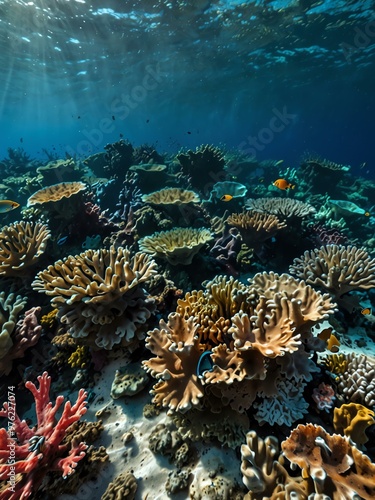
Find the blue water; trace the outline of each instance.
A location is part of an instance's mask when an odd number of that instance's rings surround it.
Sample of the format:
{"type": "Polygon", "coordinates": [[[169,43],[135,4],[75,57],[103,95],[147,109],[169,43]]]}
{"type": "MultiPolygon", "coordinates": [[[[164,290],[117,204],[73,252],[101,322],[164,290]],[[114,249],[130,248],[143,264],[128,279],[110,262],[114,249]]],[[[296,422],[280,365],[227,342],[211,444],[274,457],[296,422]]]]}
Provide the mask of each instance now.
{"type": "Polygon", "coordinates": [[[103,150],[105,144],[118,140],[121,134],[135,144],[147,142],[157,144],[159,150],[176,150],[205,143],[223,144],[239,149],[249,148],[249,138],[257,138],[256,155],[259,159],[280,158],[297,165],[304,150],[312,150],[339,163],[350,164],[354,170],[366,160],[370,176],[373,164],[372,129],[375,95],[373,91],[375,24],[374,1],[215,1],[171,1],[67,0],[44,1],[0,0],[0,120],[1,134],[0,158],[6,156],[7,147],[23,147],[31,156],[43,157],[42,148],[53,149],[62,157],[67,151],[84,157],[93,152],[103,150]],[[293,116],[283,124],[275,118],[275,111],[293,116]],[[269,132],[271,123],[278,130],[269,132]]]}

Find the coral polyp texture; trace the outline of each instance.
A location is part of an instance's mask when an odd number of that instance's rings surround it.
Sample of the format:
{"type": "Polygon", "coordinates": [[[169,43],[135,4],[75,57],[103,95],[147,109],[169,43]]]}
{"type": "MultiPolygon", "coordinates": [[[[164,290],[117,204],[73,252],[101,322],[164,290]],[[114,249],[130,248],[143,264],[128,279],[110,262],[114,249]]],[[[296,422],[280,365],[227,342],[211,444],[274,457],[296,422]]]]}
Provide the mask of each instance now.
{"type": "Polygon", "coordinates": [[[163,231],[155,233],[150,236],[146,236],[138,241],[140,250],[154,256],[165,260],[172,265],[187,265],[191,264],[194,257],[205,244],[209,242],[212,238],[210,230],[203,228],[175,228],[168,231],[163,231]]]}
{"type": "Polygon", "coordinates": [[[292,431],[290,435],[282,444],[283,453],[292,463],[298,465],[304,472],[305,478],[307,474],[313,479],[316,495],[329,495],[329,498],[346,499],[354,499],[357,495],[365,500],[372,500],[375,496],[375,464],[371,463],[369,457],[358,450],[354,444],[348,438],[336,434],[330,435],[320,426],[310,424],[300,425],[292,431]]]}
{"type": "Polygon", "coordinates": [[[39,223],[32,223],[24,221],[20,221],[3,227],[0,233],[0,275],[6,277],[19,277],[27,275],[32,267],[36,264],[45,251],[48,240],[51,235],[47,226],[39,223]]]}
{"type": "Polygon", "coordinates": [[[193,191],[180,188],[166,188],[161,190],[150,193],[142,196],[142,201],[155,205],[179,205],[191,203],[199,203],[200,199],[199,195],[193,191]]]}
{"type": "Polygon", "coordinates": [[[0,478],[2,482],[0,486],[0,496],[9,500],[24,499],[36,494],[46,474],[51,471],[58,471],[64,479],[71,475],[79,462],[84,458],[87,447],[86,443],[73,441],[70,447],[62,443],[71,424],[78,421],[87,412],[86,401],[87,394],[83,389],[79,390],[76,401],[73,405],[70,401],[66,402],[59,419],[57,414],[64,401],[64,396],[58,396],[54,405],[50,400],[50,391],[51,379],[45,371],[42,376],[38,376],[39,388],[30,381],[25,382],[25,387],[30,390],[34,398],[37,421],[35,426],[31,428],[26,421],[20,419],[15,409],[16,405],[13,387],[8,394],[8,400],[0,411],[0,416],[8,419],[12,424],[8,429],[0,428],[0,478]],[[7,496],[2,496],[1,490],[5,493],[5,488],[7,496]]]}
{"type": "Polygon", "coordinates": [[[315,208],[309,204],[296,199],[288,198],[277,198],[273,197],[269,198],[247,199],[246,206],[251,210],[257,212],[275,215],[287,219],[293,217],[303,218],[316,213],[315,208]]]}
{"type": "Polygon", "coordinates": [[[51,297],[51,305],[58,309],[58,317],[63,324],[67,325],[71,337],[81,338],[90,344],[110,350],[115,344],[134,345],[144,336],[139,327],[145,323],[154,310],[154,300],[148,297],[142,286],[156,273],[156,263],[145,253],[136,253],[132,258],[128,249],[111,247],[110,249],[90,250],[75,256],[69,256],[63,261],[59,261],[39,273],[33,283],[33,288],[51,297]]]}
{"type": "Polygon", "coordinates": [[[302,257],[295,259],[290,267],[290,272],[298,277],[303,279],[308,283],[314,286],[322,288],[330,292],[337,299],[348,292],[358,289],[366,290],[375,287],[375,258],[371,258],[366,249],[349,245],[347,246],[336,245],[332,244],[321,247],[310,251],[306,251],[302,257]]]}
{"type": "Polygon", "coordinates": [[[74,195],[87,188],[85,183],[79,182],[65,182],[56,184],[43,188],[39,190],[29,197],[27,204],[28,206],[32,206],[52,202],[57,202],[65,198],[69,198],[74,195]]]}

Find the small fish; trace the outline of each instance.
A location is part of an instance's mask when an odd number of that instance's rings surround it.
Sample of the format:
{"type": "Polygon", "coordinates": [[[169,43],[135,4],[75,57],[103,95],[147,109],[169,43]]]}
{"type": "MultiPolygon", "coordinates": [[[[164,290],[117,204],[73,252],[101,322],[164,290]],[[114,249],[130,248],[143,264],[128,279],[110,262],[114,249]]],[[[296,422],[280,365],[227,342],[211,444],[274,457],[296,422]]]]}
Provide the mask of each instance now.
{"type": "Polygon", "coordinates": [[[115,121],[115,117],[116,116],[112,115],[112,120],[115,121]]]}
{"type": "Polygon", "coordinates": [[[229,194],[224,194],[220,199],[220,201],[228,202],[232,200],[233,198],[233,196],[229,194]]]}
{"type": "Polygon", "coordinates": [[[364,162],[360,164],[359,168],[361,169],[365,167],[367,163],[368,162],[364,162]]]}
{"type": "Polygon", "coordinates": [[[367,308],[363,308],[361,311],[361,314],[364,315],[372,315],[372,309],[368,307],[367,308]]]}
{"type": "Polygon", "coordinates": [[[148,119],[147,118],[146,123],[149,123],[150,120],[148,119]]]}
{"type": "Polygon", "coordinates": [[[327,345],[327,349],[336,354],[339,350],[340,342],[334,334],[332,328],[326,328],[320,332],[317,336],[322,340],[326,341],[327,345]]]}
{"type": "Polygon", "coordinates": [[[283,163],[284,160],[278,160],[275,164],[275,166],[277,166],[283,163]]]}
{"type": "Polygon", "coordinates": [[[45,441],[45,437],[43,436],[33,435],[29,440],[29,445],[28,451],[33,452],[39,453],[43,448],[44,443],[45,441]]]}
{"type": "Polygon", "coordinates": [[[258,180],[259,183],[263,183],[265,179],[263,178],[265,177],[260,177],[258,180]]]}
{"type": "Polygon", "coordinates": [[[370,212],[366,211],[365,213],[364,211],[364,215],[367,217],[369,217],[371,215],[370,212]]]}
{"type": "Polygon", "coordinates": [[[23,138],[21,136],[20,141],[22,144],[23,142],[23,138]]]}
{"type": "Polygon", "coordinates": [[[295,185],[291,184],[291,183],[284,179],[278,179],[273,182],[273,186],[274,186],[282,190],[293,189],[295,188],[295,185]]]}
{"type": "Polygon", "coordinates": [[[58,244],[56,245],[62,245],[67,241],[68,237],[69,236],[64,236],[60,238],[59,238],[56,243],[58,244]]]}
{"type": "Polygon", "coordinates": [[[20,204],[16,202],[9,200],[0,200],[0,213],[5,213],[17,208],[21,205],[20,204]]]}
{"type": "Polygon", "coordinates": [[[188,132],[186,133],[190,135],[191,133],[191,131],[186,131],[188,132]]]}
{"type": "Polygon", "coordinates": [[[196,373],[198,377],[202,377],[205,371],[212,371],[213,367],[213,362],[211,357],[212,351],[204,351],[201,355],[199,359],[197,364],[196,373]]]}
{"type": "Polygon", "coordinates": [[[121,133],[119,134],[120,138],[123,138],[123,134],[121,133]]]}

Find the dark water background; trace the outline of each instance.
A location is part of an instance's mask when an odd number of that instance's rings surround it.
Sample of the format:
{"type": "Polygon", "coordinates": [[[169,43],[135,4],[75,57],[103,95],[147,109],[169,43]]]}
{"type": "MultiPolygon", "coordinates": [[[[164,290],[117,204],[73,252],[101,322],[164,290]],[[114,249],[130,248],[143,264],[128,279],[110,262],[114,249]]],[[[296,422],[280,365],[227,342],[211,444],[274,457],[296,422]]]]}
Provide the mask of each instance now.
{"type": "Polygon", "coordinates": [[[8,147],[23,147],[30,155],[44,158],[42,148],[55,151],[62,157],[66,152],[86,156],[123,137],[135,144],[152,143],[161,151],[212,143],[247,151],[260,159],[282,158],[295,167],[305,151],[314,151],[333,161],[350,165],[362,175],[375,176],[373,155],[375,101],[374,82],[375,25],[374,2],[369,0],[337,2],[333,1],[205,1],[157,0],[151,1],[87,0],[0,0],[0,158],[5,157],[8,147]]]}

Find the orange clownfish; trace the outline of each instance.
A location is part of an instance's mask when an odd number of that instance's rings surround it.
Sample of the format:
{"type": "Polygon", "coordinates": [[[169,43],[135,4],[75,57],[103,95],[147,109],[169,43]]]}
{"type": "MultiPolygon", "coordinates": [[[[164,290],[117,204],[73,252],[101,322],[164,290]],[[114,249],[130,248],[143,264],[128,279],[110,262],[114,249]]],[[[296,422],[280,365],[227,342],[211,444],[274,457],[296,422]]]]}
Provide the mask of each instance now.
{"type": "Polygon", "coordinates": [[[372,315],[372,309],[368,307],[367,308],[363,308],[361,311],[361,314],[364,315],[372,315]]]}
{"type": "Polygon", "coordinates": [[[228,194],[224,194],[220,199],[220,201],[228,202],[232,200],[233,198],[233,196],[228,194]]]}
{"type": "Polygon", "coordinates": [[[284,179],[278,179],[273,182],[273,186],[274,186],[282,190],[293,189],[295,188],[295,185],[291,184],[291,183],[284,179]]]}
{"type": "Polygon", "coordinates": [[[20,204],[16,202],[9,200],[0,200],[0,213],[5,213],[17,208],[21,205],[20,204]]]}

